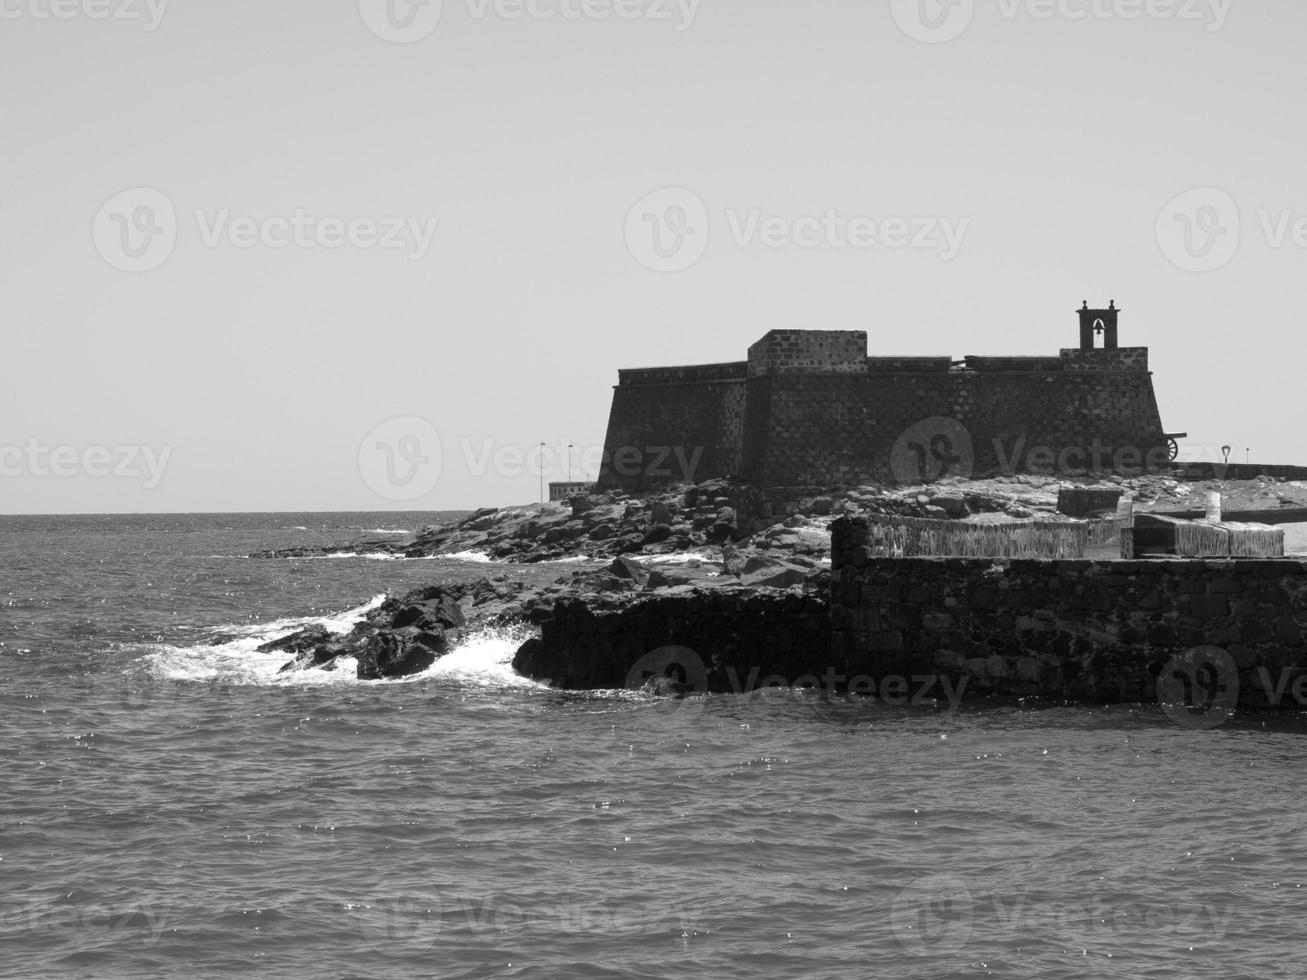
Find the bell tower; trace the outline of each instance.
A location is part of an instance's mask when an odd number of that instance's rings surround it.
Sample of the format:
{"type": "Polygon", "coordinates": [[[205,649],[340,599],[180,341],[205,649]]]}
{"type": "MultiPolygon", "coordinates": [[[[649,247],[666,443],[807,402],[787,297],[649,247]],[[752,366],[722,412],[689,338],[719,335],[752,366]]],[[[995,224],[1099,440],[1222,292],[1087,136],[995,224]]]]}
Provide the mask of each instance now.
{"type": "Polygon", "coordinates": [[[1080,350],[1091,351],[1096,347],[1095,340],[1096,334],[1104,337],[1102,349],[1109,350],[1118,349],[1118,317],[1119,311],[1113,299],[1108,309],[1090,309],[1086,300],[1078,313],[1080,321],[1080,350]]]}

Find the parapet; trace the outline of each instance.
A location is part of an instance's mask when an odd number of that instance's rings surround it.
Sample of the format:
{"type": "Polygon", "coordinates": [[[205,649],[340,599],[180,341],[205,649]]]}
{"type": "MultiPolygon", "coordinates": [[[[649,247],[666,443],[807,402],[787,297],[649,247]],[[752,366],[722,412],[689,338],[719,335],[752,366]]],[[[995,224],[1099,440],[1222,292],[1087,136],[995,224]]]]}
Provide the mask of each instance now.
{"type": "Polygon", "coordinates": [[[750,377],[783,374],[818,374],[822,373],[867,374],[867,332],[860,331],[772,330],[748,349],[748,373],[750,377]]]}
{"type": "Polygon", "coordinates": [[[1062,370],[1080,372],[1095,372],[1148,371],[1148,347],[1143,347],[1083,350],[1079,349],[1062,349],[1060,355],[1062,370]]]}
{"type": "Polygon", "coordinates": [[[1040,356],[985,356],[967,355],[964,360],[967,369],[974,371],[997,372],[1057,372],[1064,370],[1064,361],[1062,357],[1040,356]]]}
{"type": "Polygon", "coordinates": [[[749,363],[737,362],[687,366],[628,369],[619,370],[619,386],[667,385],[743,381],[748,377],[749,363]]]}
{"type": "Polygon", "coordinates": [[[951,370],[952,362],[951,356],[870,356],[866,358],[867,369],[868,373],[947,373],[951,370]]]}

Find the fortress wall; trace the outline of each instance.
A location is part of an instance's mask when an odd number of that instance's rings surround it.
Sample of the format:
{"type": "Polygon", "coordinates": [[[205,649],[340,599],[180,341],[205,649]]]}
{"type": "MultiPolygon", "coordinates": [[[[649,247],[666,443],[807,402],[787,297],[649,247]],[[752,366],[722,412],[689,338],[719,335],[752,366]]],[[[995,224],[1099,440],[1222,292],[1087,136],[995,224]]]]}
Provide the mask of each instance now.
{"type": "MultiPolygon", "coordinates": [[[[668,384],[620,384],[614,392],[598,485],[600,490],[616,488],[635,493],[671,484],[740,473],[746,386],[741,362],[737,377],[723,380],[694,380],[693,368],[665,369],[678,372],[668,384]]],[[[648,380],[655,372],[623,372],[648,380]]]]}
{"type": "Polygon", "coordinates": [[[1276,690],[1307,689],[1307,564],[1293,561],[1241,560],[1019,561],[872,558],[867,547],[867,526],[864,518],[842,518],[834,523],[831,606],[832,658],[840,672],[873,676],[939,674],[967,681],[970,693],[1066,697],[1098,701],[1156,701],[1156,678],[1170,658],[1207,643],[1221,648],[1233,661],[1229,686],[1237,688],[1239,704],[1251,707],[1274,703],[1276,690]]]}
{"type": "MultiPolygon", "coordinates": [[[[1142,466],[1148,453],[1165,443],[1149,374],[1137,372],[1101,373],[967,372],[943,374],[890,372],[862,376],[784,375],[769,379],[766,424],[754,421],[744,452],[744,476],[759,484],[788,486],[890,481],[892,477],[890,456],[899,437],[916,424],[934,418],[956,419],[970,436],[973,472],[979,475],[1020,471],[1047,471],[1055,467],[1083,469],[1091,467],[1090,452],[1102,450],[1100,468],[1110,468],[1117,450],[1127,450],[1122,459],[1126,466],[1142,466]]],[[[763,413],[750,405],[750,420],[762,419],[763,413]]],[[[953,445],[951,452],[967,454],[965,445],[953,445]]]]}
{"type": "Polygon", "coordinates": [[[867,347],[867,334],[862,331],[775,330],[770,332],[748,349],[748,368],[750,376],[804,372],[862,373],[866,371],[867,347]]]}
{"type": "Polygon", "coordinates": [[[1148,368],[1148,347],[1136,347],[1134,348],[1099,349],[1089,351],[1074,349],[1062,349],[1060,356],[1063,371],[1137,371],[1146,372],[1148,368]]]}
{"type": "Polygon", "coordinates": [[[748,369],[747,361],[726,363],[686,366],[627,369],[619,370],[619,385],[659,385],[741,380],[747,377],[748,369]]]}

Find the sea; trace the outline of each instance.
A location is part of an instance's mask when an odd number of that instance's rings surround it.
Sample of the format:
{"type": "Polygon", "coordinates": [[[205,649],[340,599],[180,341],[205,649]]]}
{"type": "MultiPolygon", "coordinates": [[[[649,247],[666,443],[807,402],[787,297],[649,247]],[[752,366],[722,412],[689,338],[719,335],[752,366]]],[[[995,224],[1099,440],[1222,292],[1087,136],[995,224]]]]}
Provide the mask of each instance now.
{"type": "Polygon", "coordinates": [[[293,560],[249,559],[251,552],[302,545],[398,540],[442,515],[383,513],[0,517],[0,977],[631,978],[1162,978],[1303,977],[1307,904],[1307,724],[1296,714],[1242,717],[1208,728],[1181,725],[1155,704],[891,704],[779,687],[672,700],[631,691],[566,693],[514,673],[510,662],[527,629],[475,632],[423,675],[401,681],[359,682],[348,669],[280,674],[285,655],[257,653],[259,643],[314,622],[342,632],[390,592],[490,575],[563,577],[576,566],[494,566],[477,554],[419,561],[358,557],[293,560]]]}

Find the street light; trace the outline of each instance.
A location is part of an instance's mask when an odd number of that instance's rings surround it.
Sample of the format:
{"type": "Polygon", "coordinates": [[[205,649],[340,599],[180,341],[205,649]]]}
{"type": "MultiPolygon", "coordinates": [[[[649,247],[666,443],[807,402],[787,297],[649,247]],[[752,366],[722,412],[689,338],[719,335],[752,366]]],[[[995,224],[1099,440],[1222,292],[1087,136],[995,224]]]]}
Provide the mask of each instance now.
{"type": "Polygon", "coordinates": [[[540,449],[539,462],[540,501],[543,505],[545,501],[544,488],[544,480],[543,463],[546,444],[543,440],[539,444],[540,449]]]}
{"type": "Polygon", "coordinates": [[[572,453],[574,446],[573,444],[569,442],[567,448],[568,452],[567,459],[567,479],[570,484],[572,481],[572,453]]]}

